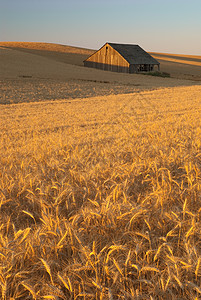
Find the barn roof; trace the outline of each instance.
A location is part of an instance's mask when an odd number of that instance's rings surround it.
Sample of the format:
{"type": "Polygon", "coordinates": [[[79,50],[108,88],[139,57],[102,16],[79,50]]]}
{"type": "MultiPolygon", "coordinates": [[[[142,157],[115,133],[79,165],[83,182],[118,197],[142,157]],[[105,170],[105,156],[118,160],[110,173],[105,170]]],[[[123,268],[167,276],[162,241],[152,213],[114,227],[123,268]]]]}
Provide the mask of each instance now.
{"type": "Polygon", "coordinates": [[[124,57],[129,64],[150,64],[159,65],[160,63],[149,54],[145,51],[138,45],[126,44],[108,43],[111,47],[117,51],[120,55],[124,57]]]}

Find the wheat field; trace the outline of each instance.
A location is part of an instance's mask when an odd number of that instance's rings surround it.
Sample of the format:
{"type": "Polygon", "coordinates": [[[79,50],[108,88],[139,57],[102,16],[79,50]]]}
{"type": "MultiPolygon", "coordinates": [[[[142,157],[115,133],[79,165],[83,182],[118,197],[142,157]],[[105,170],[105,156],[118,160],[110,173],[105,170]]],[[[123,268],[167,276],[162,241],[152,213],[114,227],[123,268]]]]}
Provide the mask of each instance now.
{"type": "Polygon", "coordinates": [[[82,99],[2,105],[0,113],[0,192],[1,196],[0,251],[0,299],[109,299],[201,299],[201,117],[201,86],[196,86],[167,88],[147,91],[139,91],[129,94],[102,96],[82,99]]]}

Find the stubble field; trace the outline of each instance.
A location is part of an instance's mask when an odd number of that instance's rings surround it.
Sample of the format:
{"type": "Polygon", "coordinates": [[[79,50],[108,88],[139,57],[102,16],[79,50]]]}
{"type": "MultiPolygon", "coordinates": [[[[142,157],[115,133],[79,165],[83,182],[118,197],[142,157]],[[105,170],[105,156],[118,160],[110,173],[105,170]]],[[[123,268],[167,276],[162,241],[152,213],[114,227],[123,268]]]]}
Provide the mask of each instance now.
{"type": "MultiPolygon", "coordinates": [[[[2,299],[181,299],[199,299],[201,294],[201,240],[200,236],[201,216],[201,86],[186,81],[187,86],[176,86],[180,82],[175,80],[175,87],[160,87],[160,78],[157,89],[137,89],[124,94],[122,89],[117,94],[106,95],[92,94],[81,99],[68,97],[52,101],[44,96],[45,101],[2,105],[0,113],[0,180],[1,217],[0,224],[0,291],[2,299]]],[[[170,84],[169,78],[163,84],[170,84]]],[[[124,76],[121,83],[127,80],[124,76]]]]}
{"type": "MultiPolygon", "coordinates": [[[[200,84],[201,80],[200,66],[194,65],[187,65],[185,59],[183,64],[172,62],[172,58],[167,55],[155,54],[165,60],[159,60],[161,63],[161,70],[171,74],[171,78],[165,78],[132,74],[123,74],[112,72],[104,72],[100,70],[83,67],[83,60],[93,53],[93,50],[83,49],[53,44],[33,43],[26,43],[0,42],[0,83],[1,87],[0,94],[0,104],[4,104],[51,100],[71,99],[110,95],[115,94],[127,94],[135,92],[165,87],[188,86],[200,84]]],[[[191,56],[191,58],[184,58],[193,63],[197,63],[198,57],[191,56]]],[[[180,61],[183,57],[178,57],[180,61]]]]}

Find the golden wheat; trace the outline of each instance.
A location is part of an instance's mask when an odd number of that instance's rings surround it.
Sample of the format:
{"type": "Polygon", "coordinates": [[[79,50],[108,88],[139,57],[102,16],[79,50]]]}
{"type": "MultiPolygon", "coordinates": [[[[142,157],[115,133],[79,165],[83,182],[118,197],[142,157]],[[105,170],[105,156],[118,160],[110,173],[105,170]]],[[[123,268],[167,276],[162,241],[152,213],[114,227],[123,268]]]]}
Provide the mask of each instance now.
{"type": "Polygon", "coordinates": [[[199,299],[201,279],[200,263],[201,193],[201,88],[197,86],[164,89],[133,94],[128,96],[124,95],[101,97],[94,99],[76,100],[71,103],[63,101],[2,106],[0,113],[0,193],[1,197],[0,242],[0,293],[2,299],[159,299],[199,299]]]}

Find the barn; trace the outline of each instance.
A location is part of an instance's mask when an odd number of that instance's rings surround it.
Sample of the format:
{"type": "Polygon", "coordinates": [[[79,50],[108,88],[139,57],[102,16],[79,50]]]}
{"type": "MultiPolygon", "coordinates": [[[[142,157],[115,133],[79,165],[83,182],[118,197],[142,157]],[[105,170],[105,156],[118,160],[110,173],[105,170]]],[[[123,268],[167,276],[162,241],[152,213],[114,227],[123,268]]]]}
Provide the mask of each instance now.
{"type": "Polygon", "coordinates": [[[154,70],[154,66],[157,66],[160,71],[160,63],[144,50],[138,45],[110,43],[106,43],[97,51],[87,58],[84,62],[84,66],[87,67],[97,68],[99,69],[117,72],[130,73],[148,72],[154,70]]]}

